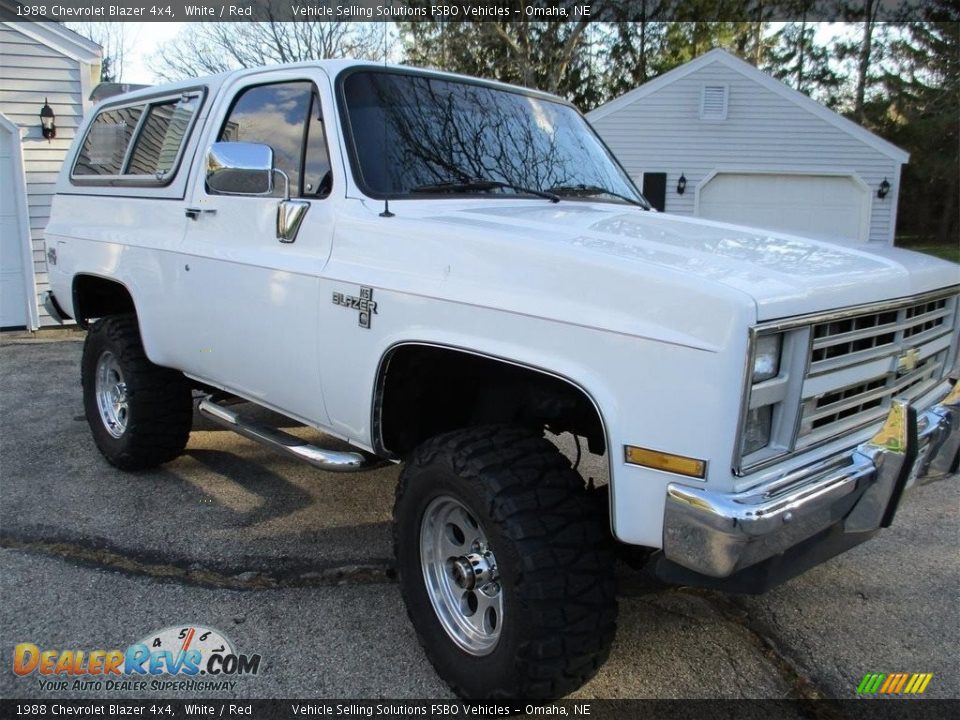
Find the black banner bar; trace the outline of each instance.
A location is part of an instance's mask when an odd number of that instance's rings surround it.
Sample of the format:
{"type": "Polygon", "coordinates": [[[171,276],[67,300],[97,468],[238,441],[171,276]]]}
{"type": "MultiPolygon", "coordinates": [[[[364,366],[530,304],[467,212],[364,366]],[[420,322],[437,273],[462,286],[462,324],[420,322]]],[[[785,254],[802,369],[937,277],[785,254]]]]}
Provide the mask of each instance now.
{"type": "Polygon", "coordinates": [[[342,718],[346,720],[369,718],[426,718],[435,719],[491,718],[516,716],[581,718],[585,720],[728,720],[778,720],[782,718],[822,718],[826,720],[938,720],[957,717],[960,712],[960,700],[892,699],[863,699],[842,701],[718,700],[566,700],[553,702],[519,701],[474,702],[451,700],[193,700],[0,700],[0,717],[7,720],[61,718],[220,718],[262,720],[301,720],[305,718],[342,718]]]}
{"type": "MultiPolygon", "coordinates": [[[[865,3],[842,4],[817,0],[754,0],[699,2],[684,0],[388,0],[377,2],[366,0],[197,0],[193,2],[158,0],[40,0],[33,2],[1,0],[0,19],[11,21],[59,21],[137,22],[166,21],[222,22],[305,21],[348,21],[369,22],[422,21],[483,22],[494,21],[558,21],[636,22],[645,21],[734,21],[749,22],[800,19],[807,21],[860,21],[865,3]]],[[[920,18],[926,0],[878,0],[869,6],[873,21],[906,21],[920,18]]]]}

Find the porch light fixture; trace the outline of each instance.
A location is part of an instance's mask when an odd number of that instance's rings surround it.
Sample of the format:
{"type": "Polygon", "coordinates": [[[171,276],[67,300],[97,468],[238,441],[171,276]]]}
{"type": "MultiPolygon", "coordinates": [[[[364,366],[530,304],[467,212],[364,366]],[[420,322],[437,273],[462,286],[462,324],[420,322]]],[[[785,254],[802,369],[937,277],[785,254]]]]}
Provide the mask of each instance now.
{"type": "Polygon", "coordinates": [[[55,113],[48,103],[45,97],[45,103],[40,112],[40,118],[43,137],[49,141],[56,137],[55,113]]]}
{"type": "Polygon", "coordinates": [[[878,198],[882,199],[886,197],[889,193],[891,186],[886,177],[880,184],[877,193],[878,198]]]}
{"type": "Polygon", "coordinates": [[[682,172],[678,181],[676,190],[679,195],[684,194],[686,188],[687,182],[686,176],[682,172]]]}

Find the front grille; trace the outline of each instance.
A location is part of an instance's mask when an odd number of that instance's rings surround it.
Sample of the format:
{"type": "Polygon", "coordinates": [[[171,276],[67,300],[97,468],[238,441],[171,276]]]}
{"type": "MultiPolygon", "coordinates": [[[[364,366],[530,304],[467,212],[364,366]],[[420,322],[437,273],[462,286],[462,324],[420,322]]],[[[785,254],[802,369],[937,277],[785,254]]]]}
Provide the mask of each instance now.
{"type": "Polygon", "coordinates": [[[941,380],[948,359],[958,296],[929,300],[906,306],[817,323],[812,328],[807,373],[803,383],[800,424],[795,449],[799,450],[854,430],[883,417],[887,412],[893,397],[918,398],[931,389],[941,380]]]}
{"type": "Polygon", "coordinates": [[[810,368],[811,373],[834,369],[877,356],[916,346],[950,333],[955,298],[942,298],[900,309],[871,313],[846,319],[821,323],[814,326],[810,368]]]}

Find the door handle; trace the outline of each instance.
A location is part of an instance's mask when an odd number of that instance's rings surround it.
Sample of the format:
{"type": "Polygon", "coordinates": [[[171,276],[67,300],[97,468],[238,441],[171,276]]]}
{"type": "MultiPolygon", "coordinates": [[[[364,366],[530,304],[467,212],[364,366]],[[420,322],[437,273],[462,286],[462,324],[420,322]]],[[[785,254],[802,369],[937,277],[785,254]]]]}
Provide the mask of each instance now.
{"type": "Polygon", "coordinates": [[[185,215],[192,220],[196,220],[203,214],[209,214],[211,215],[216,214],[216,209],[208,208],[197,208],[189,207],[185,209],[185,215]]]}
{"type": "Polygon", "coordinates": [[[278,205],[277,220],[277,239],[282,243],[294,243],[306,212],[311,205],[308,201],[293,199],[285,199],[278,205]]]}

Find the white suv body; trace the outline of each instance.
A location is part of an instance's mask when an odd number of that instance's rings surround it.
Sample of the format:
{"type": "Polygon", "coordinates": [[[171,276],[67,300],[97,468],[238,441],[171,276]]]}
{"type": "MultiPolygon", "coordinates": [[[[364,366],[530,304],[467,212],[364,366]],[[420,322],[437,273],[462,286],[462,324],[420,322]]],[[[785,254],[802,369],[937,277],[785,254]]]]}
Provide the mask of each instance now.
{"type": "MultiPolygon", "coordinates": [[[[84,323],[113,311],[82,296],[94,279],[118,283],[129,294],[148,361],[180,372],[192,381],[280,412],[382,458],[400,460],[411,448],[390,446],[403,432],[386,426],[406,423],[402,409],[383,410],[390,366],[413,368],[423,358],[392,364],[398,351],[414,347],[464,355],[542,375],[575,389],[593,408],[602,434],[590,447],[606,450],[609,466],[609,522],[617,541],[656,550],[664,576],[691,582],[730,577],[821,536],[845,535],[837,550],[888,522],[903,490],[921,476],[949,471],[958,451],[957,391],[949,375],[957,357],[959,273],[955,264],[892,248],[842,245],[656,212],[609,198],[563,197],[558,202],[517,192],[391,198],[389,206],[362,189],[350,148],[366,139],[350,135],[340,75],[379,70],[368,64],[326,61],[245,71],[135,92],[101,103],[81,131],[58,182],[47,236],[53,309],[84,323]],[[293,243],[277,239],[278,197],[216,194],[208,186],[208,149],[222,138],[233,106],[248,88],[299,82],[312,84],[325,131],[331,183],[327,197],[310,199],[293,243]],[[105,110],[162,102],[191,104],[192,114],[175,164],[162,177],[80,176],[75,169],[88,129],[105,110]],[[773,375],[754,383],[754,369],[773,375]]],[[[390,67],[389,72],[459,83],[457,76],[390,67]]],[[[399,393],[412,413],[420,397],[407,380],[399,393]]],[[[510,88],[535,102],[563,102],[542,94],[510,88]]]]}

